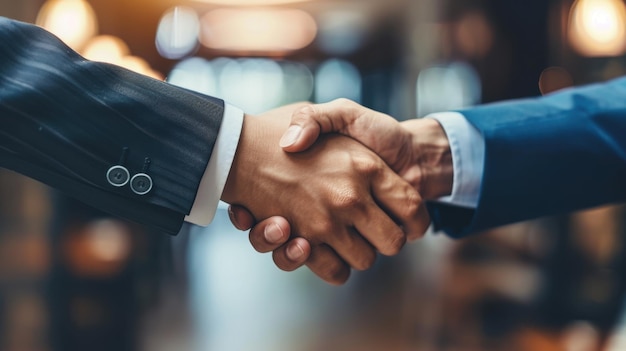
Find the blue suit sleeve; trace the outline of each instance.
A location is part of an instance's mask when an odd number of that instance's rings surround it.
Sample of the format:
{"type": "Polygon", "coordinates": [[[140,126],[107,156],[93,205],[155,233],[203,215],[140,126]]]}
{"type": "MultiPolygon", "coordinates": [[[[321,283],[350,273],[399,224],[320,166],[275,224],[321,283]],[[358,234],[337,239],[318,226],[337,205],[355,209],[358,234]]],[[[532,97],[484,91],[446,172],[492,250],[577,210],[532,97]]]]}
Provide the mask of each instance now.
{"type": "Polygon", "coordinates": [[[470,233],[502,225],[543,216],[570,212],[600,205],[626,201],[626,77],[608,82],[566,90],[544,97],[487,105],[460,111],[481,133],[485,140],[485,160],[482,184],[478,204],[475,210],[462,209],[444,205],[430,204],[430,210],[436,226],[454,237],[461,237],[470,233]]]}

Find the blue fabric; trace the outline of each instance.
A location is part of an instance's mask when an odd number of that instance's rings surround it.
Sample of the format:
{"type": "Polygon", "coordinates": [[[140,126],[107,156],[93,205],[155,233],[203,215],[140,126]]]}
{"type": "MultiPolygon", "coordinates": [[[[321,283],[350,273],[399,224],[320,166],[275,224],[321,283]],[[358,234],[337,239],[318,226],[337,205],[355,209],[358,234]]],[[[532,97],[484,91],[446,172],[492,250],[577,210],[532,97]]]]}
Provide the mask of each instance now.
{"type": "Polygon", "coordinates": [[[626,201],[626,78],[620,78],[609,82],[565,90],[544,97],[512,101],[481,106],[460,111],[482,134],[485,140],[485,161],[483,179],[477,208],[473,211],[436,204],[429,205],[436,228],[444,230],[453,237],[461,237],[470,233],[502,225],[543,216],[570,212],[600,205],[626,201]]]}

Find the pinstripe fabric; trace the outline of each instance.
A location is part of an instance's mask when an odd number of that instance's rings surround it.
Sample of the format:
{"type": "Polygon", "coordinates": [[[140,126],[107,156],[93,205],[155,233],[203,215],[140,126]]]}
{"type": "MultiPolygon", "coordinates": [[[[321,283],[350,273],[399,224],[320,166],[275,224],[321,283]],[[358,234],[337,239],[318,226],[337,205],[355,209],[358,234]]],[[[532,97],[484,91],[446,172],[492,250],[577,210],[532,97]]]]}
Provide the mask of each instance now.
{"type": "Polygon", "coordinates": [[[178,231],[185,215],[189,213],[214,145],[221,123],[224,108],[223,101],[178,88],[111,65],[86,61],[59,41],[56,37],[37,27],[0,17],[0,166],[14,170],[53,186],[95,207],[119,216],[154,227],[172,234],[178,231]],[[142,172],[145,158],[152,160],[147,173],[153,178],[154,186],[151,192],[143,196],[134,194],[128,186],[117,188],[110,185],[106,178],[107,169],[119,163],[123,148],[129,148],[125,164],[131,175],[142,172]]]}

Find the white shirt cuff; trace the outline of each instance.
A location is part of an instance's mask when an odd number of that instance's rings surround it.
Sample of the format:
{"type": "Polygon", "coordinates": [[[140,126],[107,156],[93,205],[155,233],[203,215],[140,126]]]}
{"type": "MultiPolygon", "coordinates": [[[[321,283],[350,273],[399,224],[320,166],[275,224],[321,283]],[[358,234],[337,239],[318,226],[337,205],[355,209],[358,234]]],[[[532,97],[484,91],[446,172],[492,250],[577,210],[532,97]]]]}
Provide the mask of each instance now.
{"type": "Polygon", "coordinates": [[[189,215],[185,217],[185,221],[202,226],[208,225],[213,219],[233,162],[242,130],[244,115],[243,111],[231,105],[225,104],[224,115],[220,129],[206,170],[201,180],[195,200],[189,215]]]}
{"type": "Polygon", "coordinates": [[[445,112],[427,115],[426,118],[432,118],[438,121],[444,130],[449,140],[452,156],[454,173],[453,186],[451,195],[440,198],[436,201],[453,205],[470,208],[476,208],[478,203],[482,180],[485,155],[485,144],[483,136],[474,126],[470,124],[462,114],[457,112],[445,112]]]}

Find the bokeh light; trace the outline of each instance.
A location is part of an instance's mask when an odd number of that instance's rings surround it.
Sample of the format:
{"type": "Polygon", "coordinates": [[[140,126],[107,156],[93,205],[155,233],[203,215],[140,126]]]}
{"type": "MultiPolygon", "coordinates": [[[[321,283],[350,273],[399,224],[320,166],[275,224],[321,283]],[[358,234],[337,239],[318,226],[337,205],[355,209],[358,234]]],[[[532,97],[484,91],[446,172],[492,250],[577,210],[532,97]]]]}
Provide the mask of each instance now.
{"type": "Polygon", "coordinates": [[[570,16],[569,29],[569,39],[574,49],[584,56],[594,57],[599,56],[617,56],[623,54],[626,50],[626,5],[620,0],[578,0],[573,4],[570,16]]]}
{"type": "Polygon", "coordinates": [[[118,64],[122,58],[130,53],[129,48],[123,40],[117,37],[108,35],[101,35],[93,38],[87,43],[83,52],[83,56],[89,60],[109,63],[114,64],[118,64]]]}
{"type": "Polygon", "coordinates": [[[570,73],[565,69],[561,67],[548,67],[541,73],[539,81],[539,89],[543,95],[547,94],[569,87],[573,86],[573,79],[570,73]]]}
{"type": "Polygon", "coordinates": [[[218,96],[217,85],[217,76],[210,62],[202,58],[194,57],[185,60],[176,65],[166,80],[171,84],[208,95],[213,96],[218,96]]]}
{"type": "Polygon", "coordinates": [[[186,7],[178,6],[167,11],[162,17],[158,26],[156,37],[156,45],[157,49],[162,56],[169,59],[179,59],[189,54],[197,48],[200,26],[200,22],[197,13],[193,9],[186,7]]]}
{"type": "Polygon", "coordinates": [[[315,101],[318,103],[328,102],[338,98],[346,98],[357,102],[361,102],[362,92],[362,78],[357,68],[352,64],[344,60],[332,59],[321,64],[316,73],[315,82],[315,101]]]}
{"type": "Polygon", "coordinates": [[[157,79],[162,80],[162,75],[152,69],[147,61],[140,57],[130,55],[130,51],[128,45],[121,39],[117,37],[108,35],[103,35],[92,38],[87,44],[82,54],[85,58],[93,61],[104,62],[120,66],[135,72],[141,74],[157,79]]]}
{"type": "Polygon", "coordinates": [[[494,38],[494,33],[491,25],[488,21],[484,13],[477,11],[472,11],[463,15],[456,25],[455,32],[456,37],[459,48],[467,58],[481,58],[485,56],[493,46],[494,38]]]}
{"type": "Polygon", "coordinates": [[[146,75],[150,75],[151,70],[150,66],[147,61],[140,57],[128,55],[121,58],[121,59],[118,65],[132,71],[142,74],[146,75]]]}
{"type": "Polygon", "coordinates": [[[310,0],[194,0],[197,2],[202,2],[207,3],[224,5],[233,6],[254,6],[254,5],[258,6],[275,5],[293,3],[309,1],[310,0]]]}
{"type": "Polygon", "coordinates": [[[282,61],[280,62],[284,75],[283,93],[282,104],[286,104],[304,101],[310,101],[313,93],[314,85],[314,78],[312,73],[306,65],[295,62],[282,61]]]}
{"type": "Polygon", "coordinates": [[[465,63],[459,62],[437,66],[425,69],[419,74],[417,82],[417,108],[418,116],[423,116],[430,113],[451,110],[469,106],[480,102],[481,96],[481,84],[479,76],[471,66],[465,63]]]}
{"type": "Polygon", "coordinates": [[[337,10],[323,13],[318,16],[319,28],[319,34],[317,39],[317,43],[321,49],[330,54],[337,55],[344,55],[349,54],[357,50],[363,45],[370,23],[367,18],[363,13],[355,11],[337,10]]]}
{"type": "Polygon", "coordinates": [[[48,0],[42,7],[37,17],[36,24],[46,29],[57,36],[69,46],[75,50],[81,49],[86,42],[97,33],[97,22],[95,13],[92,7],[85,0],[48,0]]]}
{"type": "Polygon", "coordinates": [[[276,62],[266,59],[243,59],[241,60],[230,60],[223,66],[219,75],[219,83],[220,97],[249,113],[257,114],[273,108],[279,105],[284,92],[283,79],[283,72],[280,66],[276,62]]]}
{"type": "Polygon", "coordinates": [[[246,54],[253,52],[272,53],[278,54],[296,50],[306,47],[315,39],[317,31],[317,25],[312,16],[302,10],[284,9],[234,9],[217,9],[209,12],[201,18],[201,34],[200,39],[202,44],[210,48],[214,49],[246,54]]]}
{"type": "Polygon", "coordinates": [[[118,274],[126,265],[131,255],[133,244],[130,229],[126,224],[115,220],[105,219],[91,222],[74,230],[65,238],[64,245],[65,257],[68,267],[76,274],[80,276],[101,277],[107,277],[118,274]]]}
{"type": "Polygon", "coordinates": [[[131,242],[128,227],[117,221],[111,220],[101,220],[92,223],[87,227],[88,248],[96,258],[105,262],[118,262],[126,260],[129,256],[131,249],[131,242]]]}

